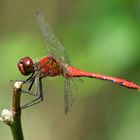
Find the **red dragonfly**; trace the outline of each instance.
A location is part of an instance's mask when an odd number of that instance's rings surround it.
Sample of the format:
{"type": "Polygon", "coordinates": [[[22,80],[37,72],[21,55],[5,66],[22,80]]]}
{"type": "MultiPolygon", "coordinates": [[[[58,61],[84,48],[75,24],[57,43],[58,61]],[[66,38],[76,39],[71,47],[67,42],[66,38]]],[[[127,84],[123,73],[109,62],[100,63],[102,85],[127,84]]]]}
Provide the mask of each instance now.
{"type": "Polygon", "coordinates": [[[43,34],[47,48],[50,50],[50,55],[47,56],[42,58],[37,62],[33,62],[33,60],[29,57],[24,57],[20,59],[17,65],[21,74],[27,76],[31,75],[30,76],[27,80],[23,81],[26,83],[30,83],[30,85],[27,91],[24,92],[37,96],[37,98],[21,107],[26,108],[30,106],[34,105],[43,101],[42,79],[42,78],[49,77],[60,76],[64,77],[64,92],[65,110],[66,114],[69,110],[71,106],[73,101],[69,100],[72,94],[69,88],[70,84],[70,79],[76,77],[82,77],[95,78],[97,79],[109,81],[115,84],[116,84],[132,89],[139,90],[140,92],[140,86],[139,86],[132,82],[124,79],[94,73],[84,71],[74,67],[70,65],[70,61],[67,57],[66,52],[64,48],[57,39],[52,32],[52,31],[48,25],[44,20],[41,14],[40,13],[36,13],[36,19],[43,34]],[[36,91],[35,93],[30,93],[31,90],[34,83],[35,83],[36,91]]]}

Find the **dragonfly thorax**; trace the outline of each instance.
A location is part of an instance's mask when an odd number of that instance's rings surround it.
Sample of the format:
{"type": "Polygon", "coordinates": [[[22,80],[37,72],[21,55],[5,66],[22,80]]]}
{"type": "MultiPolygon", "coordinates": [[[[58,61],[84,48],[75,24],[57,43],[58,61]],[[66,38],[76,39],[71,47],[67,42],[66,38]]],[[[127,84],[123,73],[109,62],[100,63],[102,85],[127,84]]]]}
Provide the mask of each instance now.
{"type": "MultiPolygon", "coordinates": [[[[51,56],[46,56],[48,57],[44,57],[39,60],[37,64],[37,66],[39,77],[43,77],[41,78],[48,76],[53,76],[62,75],[63,73],[63,66],[64,65],[60,64],[60,62],[56,60],[51,56]]],[[[35,72],[37,72],[36,70],[35,72]]]]}

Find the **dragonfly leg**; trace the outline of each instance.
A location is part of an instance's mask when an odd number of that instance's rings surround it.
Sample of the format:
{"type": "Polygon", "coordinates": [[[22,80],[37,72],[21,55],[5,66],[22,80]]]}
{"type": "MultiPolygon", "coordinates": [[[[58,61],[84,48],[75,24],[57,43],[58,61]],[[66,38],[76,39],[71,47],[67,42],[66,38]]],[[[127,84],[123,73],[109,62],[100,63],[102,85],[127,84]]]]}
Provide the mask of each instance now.
{"type": "Polygon", "coordinates": [[[33,72],[32,75],[28,78],[25,80],[10,80],[10,82],[17,82],[18,81],[24,83],[30,83],[35,77],[33,72]]]}
{"type": "MultiPolygon", "coordinates": [[[[39,96],[35,99],[26,104],[21,107],[21,109],[27,108],[34,105],[39,103],[43,101],[43,95],[42,84],[42,80],[40,79],[39,78],[39,96]]],[[[36,94],[33,95],[37,96],[38,94],[38,93],[36,93],[36,94]]],[[[37,92],[38,92],[37,90],[36,92],[37,92]]]]}
{"type": "Polygon", "coordinates": [[[31,89],[35,81],[35,76],[34,78],[33,76],[32,81],[29,82],[31,82],[28,88],[28,90],[21,90],[21,93],[26,93],[31,95],[36,96],[36,94],[30,92],[31,89]]]}
{"type": "Polygon", "coordinates": [[[30,86],[29,86],[28,90],[30,93],[30,89],[31,90],[33,85],[35,81],[35,76],[34,78],[31,82],[30,86]]]}
{"type": "MultiPolygon", "coordinates": [[[[24,80],[10,80],[10,82],[14,82],[19,81],[25,84],[26,83],[30,83],[29,88],[28,86],[28,90],[21,90],[21,93],[26,93],[31,95],[36,96],[36,95],[30,92],[31,89],[34,83],[35,79],[35,77],[33,73],[28,79],[24,80]]],[[[12,86],[13,86],[13,85],[12,84],[12,86]]]]}
{"type": "Polygon", "coordinates": [[[34,73],[32,73],[32,75],[24,81],[24,83],[28,83],[32,82],[35,78],[34,73]]]}

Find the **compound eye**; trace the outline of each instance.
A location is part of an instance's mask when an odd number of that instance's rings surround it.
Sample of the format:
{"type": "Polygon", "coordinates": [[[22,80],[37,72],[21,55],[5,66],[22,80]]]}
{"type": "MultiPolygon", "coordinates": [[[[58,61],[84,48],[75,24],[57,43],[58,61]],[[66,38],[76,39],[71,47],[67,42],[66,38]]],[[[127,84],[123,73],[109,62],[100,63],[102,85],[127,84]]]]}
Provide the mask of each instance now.
{"type": "Polygon", "coordinates": [[[17,65],[19,70],[21,73],[21,74],[25,75],[29,75],[34,72],[34,64],[31,58],[29,57],[23,57],[25,58],[21,58],[19,61],[17,65]]]}

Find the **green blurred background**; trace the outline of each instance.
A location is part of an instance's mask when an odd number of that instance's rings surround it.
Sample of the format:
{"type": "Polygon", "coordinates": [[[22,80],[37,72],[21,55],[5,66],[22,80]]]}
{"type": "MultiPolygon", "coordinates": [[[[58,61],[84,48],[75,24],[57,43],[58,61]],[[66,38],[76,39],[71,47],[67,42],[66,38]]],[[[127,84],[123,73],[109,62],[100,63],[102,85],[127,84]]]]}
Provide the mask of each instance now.
{"type": "MultiPolygon", "coordinates": [[[[24,56],[30,56],[37,59],[46,55],[49,53],[44,46],[42,35],[34,17],[34,13],[39,10],[51,26],[59,39],[65,47],[73,65],[77,67],[85,70],[128,79],[140,84],[140,46],[140,13],[140,0],[116,0],[112,1],[108,0],[99,1],[95,0],[39,0],[41,1],[33,0],[28,1],[16,0],[0,0],[0,58],[1,62],[0,75],[0,110],[11,107],[12,91],[10,80],[21,79],[26,79],[19,72],[16,65],[19,59],[24,56]]],[[[64,103],[63,98],[63,80],[62,76],[57,78],[47,78],[43,80],[44,96],[44,102],[36,106],[26,109],[22,111],[22,122],[24,134],[26,140],[112,140],[140,140],[140,95],[138,91],[130,90],[120,86],[114,85],[111,83],[93,79],[83,78],[84,82],[80,82],[76,79],[77,89],[77,95],[75,102],[70,111],[67,115],[64,115],[64,111],[63,107],[64,103]]],[[[0,128],[0,139],[5,140],[12,140],[11,131],[5,124],[1,123],[0,128]]],[[[23,104],[30,99],[29,95],[22,95],[23,104]]]]}

